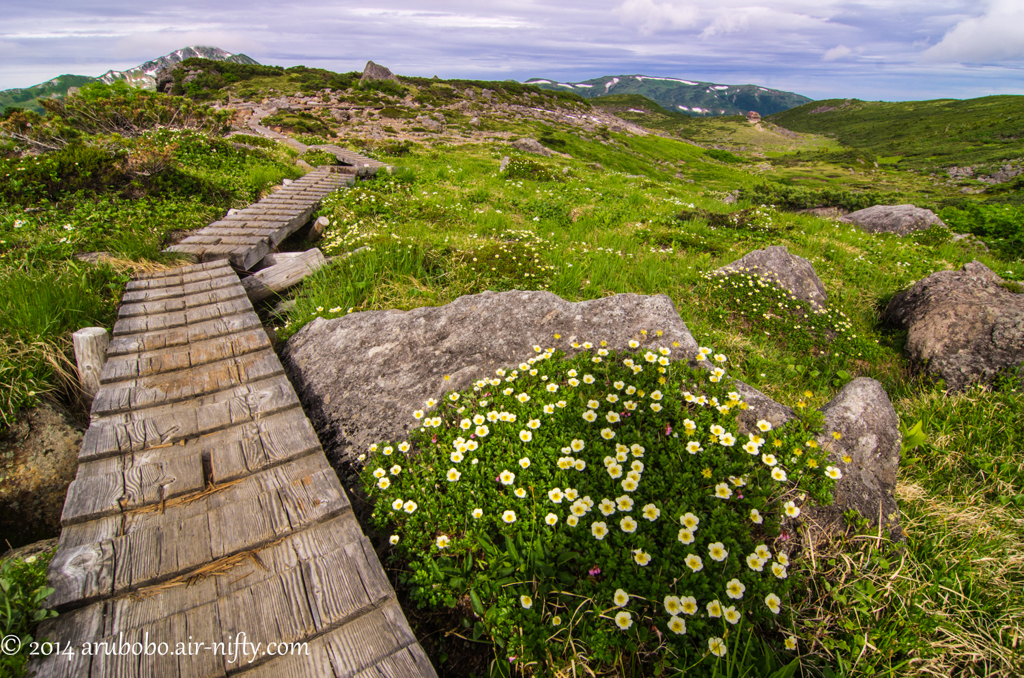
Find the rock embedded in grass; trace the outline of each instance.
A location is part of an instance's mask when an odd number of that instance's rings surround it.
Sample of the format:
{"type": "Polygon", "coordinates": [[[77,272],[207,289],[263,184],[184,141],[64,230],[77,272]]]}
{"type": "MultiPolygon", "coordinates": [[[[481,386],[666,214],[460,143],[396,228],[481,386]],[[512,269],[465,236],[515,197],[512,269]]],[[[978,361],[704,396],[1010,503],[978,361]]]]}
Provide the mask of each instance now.
{"type": "Polygon", "coordinates": [[[908,204],[903,205],[877,205],[861,210],[853,212],[840,218],[839,221],[855,225],[862,230],[869,233],[893,233],[900,236],[905,236],[914,231],[926,230],[935,225],[945,227],[945,224],[933,211],[908,204]]]}
{"type": "Polygon", "coordinates": [[[854,509],[877,526],[879,522],[894,541],[902,540],[898,508],[894,497],[902,440],[899,428],[899,419],[884,388],[876,380],[861,377],[850,382],[821,410],[824,416],[824,428],[819,440],[823,448],[830,451],[828,463],[842,470],[843,475],[833,490],[834,505],[814,507],[805,517],[805,524],[814,532],[829,533],[845,529],[844,511],[854,509]],[[844,456],[851,460],[845,463],[844,456]]]}
{"type": "Polygon", "coordinates": [[[515,141],[511,144],[513,148],[522,152],[541,155],[547,157],[552,156],[552,151],[540,144],[537,140],[529,138],[522,138],[515,141]]]}
{"type": "Polygon", "coordinates": [[[442,307],[425,307],[406,312],[393,310],[356,313],[329,320],[317,318],[288,340],[281,358],[333,464],[349,462],[375,441],[404,439],[416,421],[411,415],[429,398],[439,399],[446,392],[468,388],[479,378],[493,376],[496,369],[515,366],[535,354],[534,346],[572,350],[571,343],[607,341],[609,350],[626,350],[629,340],[643,340],[644,345],[671,347],[673,358],[693,358],[699,346],[667,296],[626,294],[577,303],[568,302],[547,291],[512,291],[464,296],[442,307]]]}
{"type": "Polygon", "coordinates": [[[989,382],[999,373],[1012,370],[1024,363],[1024,295],[1014,293],[1004,286],[1006,281],[978,261],[971,261],[959,271],[939,271],[894,296],[887,306],[883,318],[886,324],[906,330],[908,334],[905,352],[916,368],[940,376],[949,390],[960,390],[975,382],[989,382]]]}
{"type": "Polygon", "coordinates": [[[789,253],[785,246],[773,246],[759,250],[755,250],[734,262],[716,270],[714,274],[723,276],[739,274],[755,275],[789,292],[798,299],[808,302],[814,309],[824,309],[828,303],[827,291],[810,262],[803,258],[789,253]]]}

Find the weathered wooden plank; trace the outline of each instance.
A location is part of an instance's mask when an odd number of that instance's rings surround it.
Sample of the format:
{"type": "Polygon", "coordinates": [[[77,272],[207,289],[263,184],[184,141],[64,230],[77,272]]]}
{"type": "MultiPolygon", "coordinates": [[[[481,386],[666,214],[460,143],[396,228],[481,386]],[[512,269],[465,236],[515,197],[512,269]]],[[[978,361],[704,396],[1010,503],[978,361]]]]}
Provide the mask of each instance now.
{"type": "Polygon", "coordinates": [[[113,356],[104,366],[101,379],[104,384],[160,373],[164,373],[193,367],[270,348],[270,343],[265,331],[261,327],[209,340],[192,342],[187,345],[132,354],[113,356]]]}
{"type": "Polygon", "coordinates": [[[257,273],[242,280],[241,284],[251,301],[257,302],[270,297],[300,282],[303,278],[325,266],[327,262],[320,250],[313,248],[290,260],[264,269],[257,273]]]}
{"type": "Polygon", "coordinates": [[[221,268],[222,265],[210,263],[187,265],[169,269],[147,273],[137,273],[135,276],[135,282],[146,281],[156,281],[167,278],[181,277],[191,281],[202,279],[221,268]]]}
{"type": "Polygon", "coordinates": [[[119,319],[114,325],[113,334],[116,337],[128,334],[137,334],[147,332],[163,331],[177,327],[194,324],[252,310],[252,305],[244,295],[218,303],[152,316],[131,317],[119,319]]]}
{"type": "Polygon", "coordinates": [[[397,603],[391,604],[362,616],[350,623],[322,636],[327,648],[336,676],[355,676],[366,669],[407,646],[396,637],[391,621],[385,614],[384,610],[397,603]]]}
{"type": "Polygon", "coordinates": [[[278,228],[269,228],[247,225],[243,226],[209,226],[203,229],[203,232],[209,235],[222,236],[249,236],[266,237],[276,234],[278,228]]]}
{"type": "Polygon", "coordinates": [[[101,597],[109,596],[113,590],[114,574],[116,563],[113,547],[109,540],[72,547],[60,546],[50,564],[48,582],[55,592],[47,599],[47,605],[53,609],[71,603],[82,604],[101,597]]]}
{"type": "Polygon", "coordinates": [[[93,475],[80,471],[69,487],[62,517],[62,525],[67,525],[108,515],[117,515],[123,511],[161,502],[182,495],[201,491],[205,485],[202,458],[198,453],[146,463],[136,463],[126,468],[99,475],[93,475]]]}
{"type": "Polygon", "coordinates": [[[155,511],[128,514],[124,535],[114,538],[111,545],[116,556],[112,590],[114,594],[130,591],[181,575],[212,562],[256,549],[308,526],[328,519],[351,508],[334,472],[318,455],[312,455],[247,478],[220,491],[205,494],[188,503],[169,503],[162,513],[155,511]]]}
{"type": "Polygon", "coordinates": [[[265,655],[268,644],[283,642],[289,643],[301,641],[313,635],[316,630],[308,605],[301,573],[295,568],[278,576],[236,591],[218,600],[218,608],[224,632],[229,635],[244,634],[250,642],[259,643],[263,651],[251,659],[256,660],[265,655]]]}
{"type": "Polygon", "coordinates": [[[316,435],[301,409],[292,409],[214,434],[196,441],[202,448],[203,456],[210,459],[212,482],[223,483],[283,462],[312,453],[319,449],[319,442],[316,435]]]}
{"type": "Polygon", "coordinates": [[[239,282],[236,274],[232,271],[225,275],[200,281],[159,287],[143,288],[127,291],[122,298],[122,303],[132,303],[146,301],[153,301],[166,298],[186,296],[229,286],[239,282]]]}
{"type": "Polygon", "coordinates": [[[142,412],[126,412],[96,419],[84,435],[79,462],[142,450],[146,448],[177,443],[190,438],[211,433],[235,425],[250,422],[277,412],[298,406],[298,399],[286,377],[282,375],[191,400],[148,409],[142,412]]]}
{"type": "Polygon", "coordinates": [[[113,338],[108,349],[108,356],[123,355],[133,353],[139,353],[173,347],[179,347],[193,342],[197,343],[205,340],[237,333],[262,326],[257,316],[248,309],[240,309],[237,313],[169,329],[120,335],[113,338]]]}
{"type": "Polygon", "coordinates": [[[93,416],[102,416],[190,399],[250,382],[263,379],[283,373],[283,369],[275,353],[268,348],[255,352],[198,366],[192,369],[141,377],[103,386],[94,400],[93,416]]]}
{"type": "Polygon", "coordinates": [[[424,678],[436,675],[428,657],[418,643],[401,649],[377,662],[358,674],[355,678],[424,678]]]}
{"type": "Polygon", "coordinates": [[[118,312],[118,318],[124,318],[145,315],[149,316],[162,314],[224,302],[240,296],[237,288],[233,285],[184,296],[173,297],[122,304],[118,312]]]}

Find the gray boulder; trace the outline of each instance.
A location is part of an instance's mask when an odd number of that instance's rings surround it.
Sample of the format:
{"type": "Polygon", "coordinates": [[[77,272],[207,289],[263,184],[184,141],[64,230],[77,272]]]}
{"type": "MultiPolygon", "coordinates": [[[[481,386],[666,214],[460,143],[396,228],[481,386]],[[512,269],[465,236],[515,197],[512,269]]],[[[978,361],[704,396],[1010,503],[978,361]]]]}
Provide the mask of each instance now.
{"type": "Polygon", "coordinates": [[[987,382],[1002,371],[1014,369],[1024,363],[1024,294],[1015,293],[1004,287],[1005,281],[981,263],[973,260],[958,271],[939,271],[894,296],[884,312],[883,321],[890,325],[904,329],[908,332],[905,351],[915,367],[943,377],[949,390],[959,390],[974,382],[987,382]]]}
{"type": "Polygon", "coordinates": [[[810,262],[803,258],[789,253],[785,246],[773,246],[760,250],[754,250],[738,260],[715,271],[715,275],[724,276],[740,274],[755,275],[789,292],[796,298],[807,302],[816,309],[823,309],[828,303],[827,292],[810,262]]]}
{"type": "MultiPolygon", "coordinates": [[[[548,292],[513,291],[465,296],[445,306],[402,311],[378,311],[353,314],[330,320],[318,319],[305,326],[288,341],[280,357],[335,467],[349,473],[353,461],[373,442],[404,439],[417,421],[411,416],[429,398],[440,400],[448,391],[463,390],[500,367],[515,365],[536,354],[533,346],[556,347],[573,354],[572,343],[607,341],[610,349],[624,349],[633,338],[648,346],[672,346],[672,358],[692,360],[699,347],[668,297],[625,294],[579,303],[569,303],[548,292]]],[[[843,511],[854,508],[873,521],[880,515],[891,530],[896,503],[892,495],[900,441],[898,420],[884,391],[873,379],[856,379],[824,408],[826,426],[820,443],[832,446],[830,460],[845,473],[836,491],[836,505],[814,519],[831,530],[842,526],[843,511]],[[831,435],[834,430],[842,435],[837,442],[831,435]],[[842,454],[850,455],[850,463],[841,461],[842,454]]],[[[737,413],[740,434],[755,432],[757,420],[766,419],[777,427],[795,418],[795,413],[752,387],[737,381],[734,385],[749,407],[737,413]]]]}
{"type": "Polygon", "coordinates": [[[416,118],[417,125],[433,132],[439,132],[443,130],[443,125],[438,121],[430,117],[421,115],[416,118]]]}
{"type": "Polygon", "coordinates": [[[397,82],[398,78],[386,67],[376,64],[371,60],[365,65],[359,84],[361,85],[367,82],[374,81],[382,81],[389,80],[397,82]]]}
{"type": "Polygon", "coordinates": [[[926,230],[934,225],[945,226],[944,222],[930,210],[917,207],[913,205],[906,204],[892,206],[878,205],[854,212],[840,218],[839,221],[852,224],[864,231],[871,233],[893,233],[900,236],[905,236],[914,231],[926,230]]]}
{"type": "Polygon", "coordinates": [[[804,521],[812,533],[833,533],[844,528],[844,511],[855,509],[876,526],[880,524],[893,540],[902,540],[898,509],[894,496],[902,442],[899,426],[899,418],[880,383],[870,378],[857,378],[850,382],[823,408],[824,428],[818,440],[822,448],[829,451],[826,464],[836,467],[843,474],[833,490],[834,502],[831,506],[815,507],[804,516],[804,521]],[[839,433],[837,440],[832,433],[839,433]]]}
{"type": "Polygon", "coordinates": [[[333,463],[348,462],[375,441],[404,438],[416,421],[411,415],[429,398],[439,399],[446,392],[470,387],[475,381],[494,374],[495,369],[515,365],[534,355],[534,345],[572,350],[571,343],[608,341],[608,349],[626,349],[630,340],[643,340],[642,328],[651,332],[644,344],[670,347],[674,341],[673,357],[694,357],[697,344],[667,296],[621,295],[578,303],[569,303],[546,291],[514,291],[464,296],[444,306],[419,308],[411,311],[380,311],[357,313],[330,320],[316,319],[288,340],[281,358],[333,463]],[[653,339],[653,330],[662,330],[663,336],[653,339]]]}
{"type": "Polygon", "coordinates": [[[522,152],[541,155],[549,158],[552,154],[550,150],[540,144],[537,140],[530,138],[522,138],[515,141],[511,144],[513,148],[522,152]]]}

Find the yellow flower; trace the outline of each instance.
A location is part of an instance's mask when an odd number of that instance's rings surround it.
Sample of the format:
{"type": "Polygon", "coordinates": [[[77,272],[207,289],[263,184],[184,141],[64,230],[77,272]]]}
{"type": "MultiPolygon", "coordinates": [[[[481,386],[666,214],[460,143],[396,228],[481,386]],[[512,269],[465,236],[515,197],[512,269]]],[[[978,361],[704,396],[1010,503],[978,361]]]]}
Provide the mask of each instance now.
{"type": "Polygon", "coordinates": [[[707,612],[709,617],[716,618],[720,618],[722,614],[722,610],[720,602],[718,600],[714,600],[707,604],[707,612]]]}
{"type": "Polygon", "coordinates": [[[695,614],[697,610],[697,603],[695,597],[690,596],[688,597],[685,596],[680,598],[683,613],[689,615],[695,614]]]}
{"type": "Polygon", "coordinates": [[[719,542],[716,542],[709,545],[709,554],[711,558],[717,562],[722,562],[727,558],[728,552],[725,548],[723,543],[719,542]]]}
{"type": "Polygon", "coordinates": [[[775,614],[779,614],[781,610],[781,600],[778,596],[773,593],[771,593],[765,598],[765,602],[770,611],[775,614]]]}
{"type": "Polygon", "coordinates": [[[438,549],[444,549],[448,547],[449,543],[449,539],[446,535],[442,535],[436,538],[436,545],[438,549]]]}
{"type": "Polygon", "coordinates": [[[510,510],[505,510],[502,515],[502,519],[506,524],[510,524],[516,522],[516,515],[514,511],[510,510]]]}
{"type": "Polygon", "coordinates": [[[709,649],[715,656],[721,657],[725,655],[727,651],[726,643],[720,638],[714,637],[708,640],[709,649]]]}
{"type": "Polygon", "coordinates": [[[516,497],[521,499],[526,497],[526,490],[523,488],[516,488],[514,492],[514,493],[516,497]]]}
{"type": "Polygon", "coordinates": [[[455,482],[459,480],[461,476],[460,472],[453,468],[451,468],[447,473],[447,480],[450,482],[455,482]]]}
{"type": "Polygon", "coordinates": [[[615,437],[615,432],[608,428],[606,428],[601,430],[601,435],[603,439],[610,440],[615,437]]]}
{"type": "Polygon", "coordinates": [[[637,523],[631,517],[627,516],[620,520],[620,527],[624,533],[634,533],[637,527],[637,523]]]}
{"type": "Polygon", "coordinates": [[[532,598],[528,595],[521,595],[520,598],[521,606],[525,609],[530,609],[533,603],[532,598]]]}
{"type": "Polygon", "coordinates": [[[710,479],[712,475],[710,468],[705,468],[702,470],[702,474],[704,478],[710,479]]]}
{"type": "Polygon", "coordinates": [[[679,530],[677,537],[680,542],[685,545],[688,545],[694,542],[694,537],[692,531],[684,527],[679,530]]]}
{"type": "Polygon", "coordinates": [[[592,534],[595,538],[602,541],[607,534],[607,527],[606,523],[602,522],[596,522],[592,524],[592,534]]]}
{"type": "Polygon", "coordinates": [[[622,630],[628,630],[632,626],[633,622],[631,618],[631,614],[627,611],[621,611],[615,615],[615,624],[622,630]]]}
{"type": "Polygon", "coordinates": [[[471,514],[474,519],[478,519],[482,517],[483,515],[483,510],[480,508],[475,508],[472,512],[471,514]]]}
{"type": "Polygon", "coordinates": [[[526,430],[522,430],[519,434],[520,439],[524,442],[528,442],[532,441],[532,432],[526,430]]]}
{"type": "Polygon", "coordinates": [[[685,621],[678,617],[673,616],[670,620],[668,626],[669,630],[676,634],[682,635],[686,633],[686,625],[685,621]]]}
{"type": "Polygon", "coordinates": [[[558,522],[558,516],[553,513],[549,513],[545,518],[546,525],[553,526],[558,522]]]}
{"type": "Polygon", "coordinates": [[[638,549],[633,551],[634,557],[635,562],[642,567],[646,567],[650,563],[651,559],[650,555],[642,550],[638,549]]]}
{"type": "Polygon", "coordinates": [[[623,607],[629,603],[630,597],[623,589],[620,588],[615,591],[613,598],[614,605],[617,607],[623,607]]]}

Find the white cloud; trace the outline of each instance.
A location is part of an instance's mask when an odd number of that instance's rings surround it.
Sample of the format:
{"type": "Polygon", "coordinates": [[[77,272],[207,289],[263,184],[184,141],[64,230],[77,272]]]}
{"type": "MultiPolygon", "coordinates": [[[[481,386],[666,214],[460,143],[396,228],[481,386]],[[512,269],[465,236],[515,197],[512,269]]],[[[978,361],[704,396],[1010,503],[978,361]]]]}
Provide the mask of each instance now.
{"type": "Polygon", "coordinates": [[[164,30],[152,32],[139,32],[124,37],[116,43],[114,52],[119,59],[137,60],[132,66],[188,46],[214,46],[233,53],[258,53],[264,49],[262,43],[253,39],[244,30],[220,30],[211,28],[195,30],[164,30]]]}
{"type": "Polygon", "coordinates": [[[852,49],[844,45],[839,45],[826,51],[821,60],[828,62],[843,58],[850,55],[853,51],[852,49]]]}
{"type": "Polygon", "coordinates": [[[680,5],[670,1],[658,3],[653,0],[627,0],[616,9],[625,23],[637,26],[642,33],[649,34],[659,32],[663,30],[689,28],[695,25],[698,15],[697,10],[690,4],[680,5]]]}
{"type": "Polygon", "coordinates": [[[958,62],[963,63],[998,62],[1024,59],[1024,7],[1019,0],[990,0],[986,5],[985,14],[962,20],[946,34],[940,42],[924,51],[921,56],[922,61],[936,63],[958,62]]]}
{"type": "Polygon", "coordinates": [[[352,15],[374,19],[385,20],[389,22],[398,21],[414,24],[424,27],[437,28],[505,29],[514,28],[526,28],[534,25],[530,22],[514,16],[477,15],[411,10],[398,10],[371,8],[356,8],[348,11],[352,15]]]}

